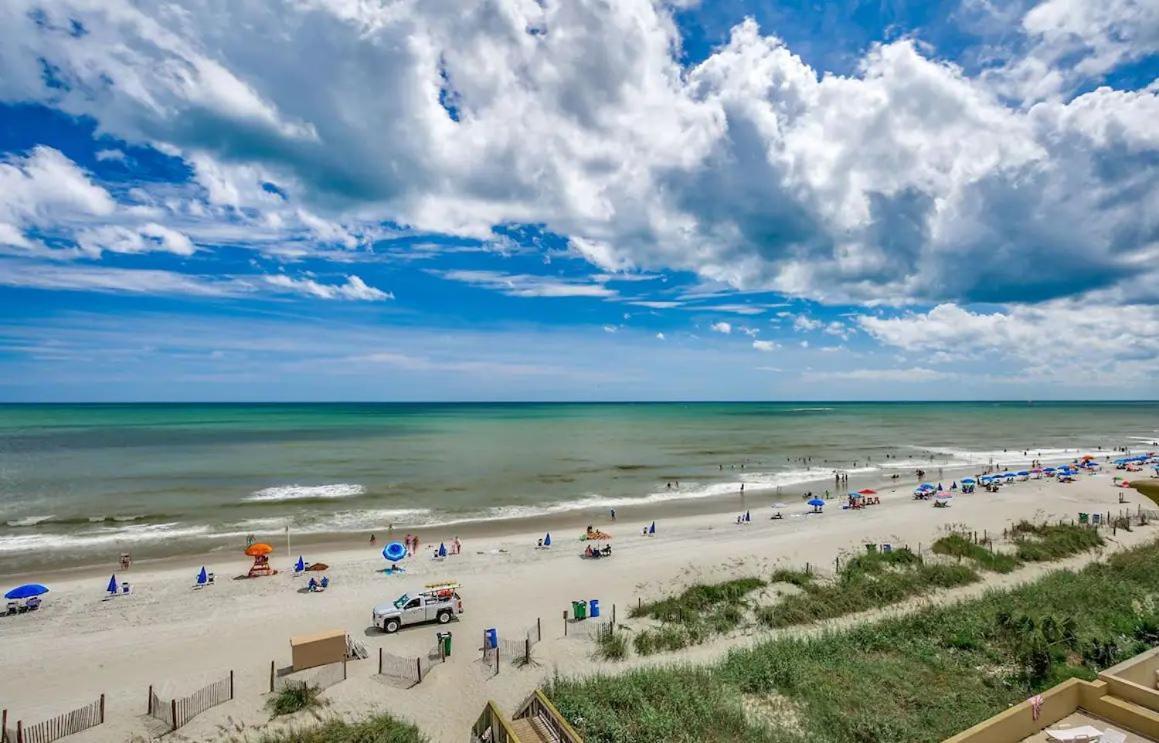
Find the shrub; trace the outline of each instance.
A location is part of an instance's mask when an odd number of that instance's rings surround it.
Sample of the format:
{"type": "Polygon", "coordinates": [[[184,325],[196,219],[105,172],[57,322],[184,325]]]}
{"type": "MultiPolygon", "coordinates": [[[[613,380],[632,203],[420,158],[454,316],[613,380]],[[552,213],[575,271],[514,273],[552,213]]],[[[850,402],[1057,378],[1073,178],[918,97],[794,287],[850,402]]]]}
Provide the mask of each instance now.
{"type": "Polygon", "coordinates": [[[292,714],[308,708],[316,708],[322,706],[321,690],[318,686],[302,683],[292,683],[274,696],[267,700],[267,706],[274,717],[292,714]]]}

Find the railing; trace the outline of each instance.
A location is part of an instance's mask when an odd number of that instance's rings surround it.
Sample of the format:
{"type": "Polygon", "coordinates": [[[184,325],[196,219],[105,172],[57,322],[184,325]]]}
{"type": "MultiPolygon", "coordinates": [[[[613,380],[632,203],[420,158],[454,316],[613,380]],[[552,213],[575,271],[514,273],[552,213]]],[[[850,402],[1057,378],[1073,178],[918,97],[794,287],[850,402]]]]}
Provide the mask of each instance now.
{"type": "Polygon", "coordinates": [[[0,722],[0,737],[8,743],[48,743],[102,724],[105,720],[105,695],[101,694],[97,700],[82,707],[41,722],[26,726],[20,719],[13,730],[7,727],[7,710],[3,710],[3,718],[0,722]]]}
{"type": "Polygon", "coordinates": [[[492,701],[488,701],[483,711],[472,727],[471,732],[471,743],[521,743],[502,713],[492,701]]]}
{"type": "Polygon", "coordinates": [[[153,687],[149,687],[149,706],[147,714],[165,724],[170,731],[175,731],[197,716],[213,707],[233,699],[234,695],[234,675],[232,669],[228,676],[199,689],[190,695],[165,701],[156,694],[153,687]]]}
{"type": "Polygon", "coordinates": [[[568,722],[540,689],[536,689],[528,698],[516,713],[514,719],[529,717],[536,718],[539,723],[548,729],[554,740],[564,743],[583,743],[583,739],[568,722]]]}

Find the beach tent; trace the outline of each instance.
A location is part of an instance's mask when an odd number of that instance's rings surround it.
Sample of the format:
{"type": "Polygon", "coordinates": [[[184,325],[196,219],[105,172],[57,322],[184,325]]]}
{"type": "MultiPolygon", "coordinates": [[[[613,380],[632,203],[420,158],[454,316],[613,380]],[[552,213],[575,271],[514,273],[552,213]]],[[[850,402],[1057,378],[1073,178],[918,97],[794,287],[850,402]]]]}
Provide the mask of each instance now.
{"type": "Polygon", "coordinates": [[[42,595],[48,592],[48,588],[40,584],[26,584],[9,590],[4,596],[4,598],[13,600],[24,599],[42,595]]]}

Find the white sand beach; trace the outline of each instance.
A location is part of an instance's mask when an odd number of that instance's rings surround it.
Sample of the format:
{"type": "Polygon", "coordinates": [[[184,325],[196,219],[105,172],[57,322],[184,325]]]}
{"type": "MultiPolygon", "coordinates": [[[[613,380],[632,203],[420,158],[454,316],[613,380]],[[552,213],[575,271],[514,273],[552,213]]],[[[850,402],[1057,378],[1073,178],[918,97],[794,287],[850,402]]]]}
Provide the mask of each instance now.
{"type": "MultiPolygon", "coordinates": [[[[604,561],[580,560],[580,530],[564,525],[552,529],[553,548],[534,549],[541,532],[465,538],[462,554],[435,562],[426,543],[404,577],[383,575],[382,534],[373,548],[362,534],[347,544],[303,547],[308,560],[329,563],[332,585],[324,594],[299,593],[306,581],[288,574],[293,560],[276,541],[272,563],[284,572],[269,578],[231,580],[248,568],[247,557],[223,554],[137,565],[117,577],[132,582],[134,594],[103,601],[104,586],[113,567],[35,576],[51,588],[40,611],[0,619],[0,698],[11,717],[34,722],[107,695],[107,723],[69,740],[86,741],[148,739],[150,728],[144,716],[149,685],[162,697],[187,693],[234,670],[237,698],[203,713],[169,739],[212,740],[257,733],[270,719],[263,705],[271,660],[289,665],[289,636],[341,628],[370,650],[370,659],[349,663],[347,680],[327,689],[328,713],[355,715],[384,710],[414,722],[434,741],[461,741],[489,698],[509,713],[531,690],[554,674],[582,674],[611,665],[594,659],[592,641],[563,636],[562,612],[576,599],[599,599],[606,617],[615,605],[623,623],[630,604],[670,593],[691,582],[745,575],[765,575],[776,566],[801,566],[807,561],[828,573],[838,555],[862,552],[864,542],[923,548],[952,526],[998,535],[1014,521],[1072,519],[1080,512],[1114,512],[1152,506],[1136,492],[1115,488],[1109,471],[1065,485],[1048,480],[1017,483],[994,494],[983,492],[955,497],[950,509],[913,499],[911,481],[880,489],[881,505],[845,512],[834,499],[821,515],[809,515],[801,500],[786,500],[785,519],[771,520],[768,506],[754,507],[751,525],[735,525],[736,501],[717,512],[659,519],[656,537],[640,536],[641,521],[599,519],[595,526],[613,534],[614,556],[604,561]],[[466,613],[448,627],[454,634],[454,651],[447,663],[435,666],[423,683],[406,690],[375,677],[378,647],[401,656],[416,656],[434,645],[435,624],[408,628],[391,637],[369,626],[371,607],[410,588],[441,579],[459,580],[466,613]],[[512,639],[540,619],[544,638],[532,651],[535,664],[520,669],[505,661],[494,678],[478,662],[483,630],[492,627],[512,639]],[[202,590],[192,589],[197,569],[204,562],[218,582],[202,590]]],[[[765,636],[726,637],[677,654],[635,658],[614,666],[712,659],[733,646],[765,636]]],[[[1058,566],[1029,567],[933,600],[944,600],[1023,580],[1058,566]]],[[[1154,528],[1106,534],[1110,551],[1153,538],[1154,528]]],[[[1092,553],[1066,562],[1074,566],[1098,557],[1092,553]]]]}

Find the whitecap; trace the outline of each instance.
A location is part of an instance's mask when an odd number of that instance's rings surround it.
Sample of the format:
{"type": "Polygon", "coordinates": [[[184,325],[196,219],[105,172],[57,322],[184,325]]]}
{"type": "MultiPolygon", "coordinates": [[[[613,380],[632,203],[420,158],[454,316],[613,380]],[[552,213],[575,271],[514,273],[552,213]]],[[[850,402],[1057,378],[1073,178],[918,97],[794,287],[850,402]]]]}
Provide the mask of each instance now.
{"type": "Polygon", "coordinates": [[[363,495],[366,491],[364,486],[358,484],[341,483],[313,486],[299,485],[275,486],[256,491],[244,500],[252,502],[275,502],[308,499],[336,499],[363,495]]]}

